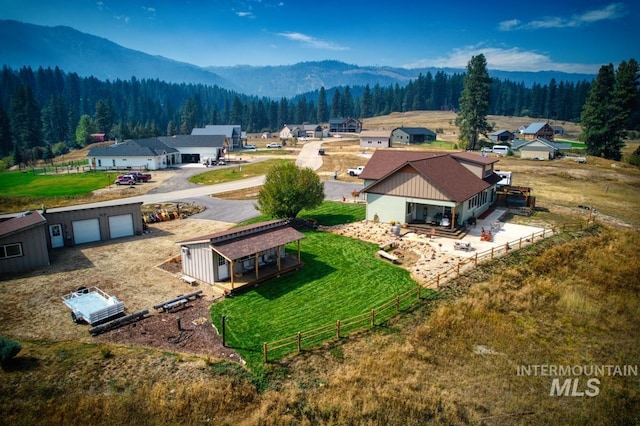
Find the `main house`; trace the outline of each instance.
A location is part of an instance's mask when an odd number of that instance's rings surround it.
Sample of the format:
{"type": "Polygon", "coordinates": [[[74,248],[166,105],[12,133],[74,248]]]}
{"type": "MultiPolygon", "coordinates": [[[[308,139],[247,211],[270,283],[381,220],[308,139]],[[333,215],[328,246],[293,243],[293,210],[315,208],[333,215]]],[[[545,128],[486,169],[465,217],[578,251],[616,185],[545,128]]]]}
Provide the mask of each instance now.
{"type": "Polygon", "coordinates": [[[366,196],[366,220],[388,223],[394,221],[402,223],[433,223],[447,226],[453,229],[464,224],[470,219],[477,217],[489,208],[496,200],[496,184],[502,179],[494,171],[494,166],[499,160],[494,157],[485,157],[473,152],[443,153],[416,151],[376,150],[359,177],[364,180],[364,187],[361,192],[366,196]]]}
{"type": "Polygon", "coordinates": [[[182,269],[184,274],[201,281],[232,291],[244,285],[255,284],[300,267],[300,240],[306,236],[290,226],[286,220],[273,220],[179,241],[175,244],[181,245],[182,269]],[[297,258],[293,259],[285,255],[285,244],[298,241],[297,258]]]}

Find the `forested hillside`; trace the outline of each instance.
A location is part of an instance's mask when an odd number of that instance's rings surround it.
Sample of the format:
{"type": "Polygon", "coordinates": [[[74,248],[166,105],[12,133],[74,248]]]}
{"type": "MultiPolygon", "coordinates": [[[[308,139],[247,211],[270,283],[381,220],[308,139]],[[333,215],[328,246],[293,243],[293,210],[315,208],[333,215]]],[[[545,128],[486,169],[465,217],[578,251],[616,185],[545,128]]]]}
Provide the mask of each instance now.
{"type": "MultiPolygon", "coordinates": [[[[413,110],[457,110],[465,74],[427,73],[405,85],[326,88],[289,99],[284,97],[277,100],[247,95],[215,86],[168,83],[162,81],[139,79],[104,81],[67,72],[57,68],[39,68],[35,71],[28,67],[15,70],[4,66],[0,76],[0,155],[6,165],[28,162],[35,159],[45,159],[76,146],[83,146],[90,142],[92,133],[105,133],[109,139],[126,139],[191,133],[192,128],[210,124],[239,124],[248,132],[277,131],[284,123],[327,122],[329,118],[352,116],[362,118],[413,110]]],[[[575,83],[550,81],[547,85],[538,85],[528,88],[522,83],[494,79],[491,86],[491,101],[490,114],[547,117],[551,120],[577,120],[592,82],[575,83]]]]}

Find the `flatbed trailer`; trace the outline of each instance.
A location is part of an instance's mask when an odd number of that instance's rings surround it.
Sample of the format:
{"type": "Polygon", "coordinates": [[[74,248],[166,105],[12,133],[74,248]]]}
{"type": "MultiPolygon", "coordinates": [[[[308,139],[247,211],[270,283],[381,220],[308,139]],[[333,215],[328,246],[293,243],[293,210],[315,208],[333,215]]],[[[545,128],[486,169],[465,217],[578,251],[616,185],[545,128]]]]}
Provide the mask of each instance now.
{"type": "Polygon", "coordinates": [[[84,321],[91,325],[101,322],[122,314],[125,309],[124,302],[118,300],[115,296],[111,296],[96,287],[81,288],[62,297],[64,304],[72,310],[72,318],[74,322],[84,321]]]}

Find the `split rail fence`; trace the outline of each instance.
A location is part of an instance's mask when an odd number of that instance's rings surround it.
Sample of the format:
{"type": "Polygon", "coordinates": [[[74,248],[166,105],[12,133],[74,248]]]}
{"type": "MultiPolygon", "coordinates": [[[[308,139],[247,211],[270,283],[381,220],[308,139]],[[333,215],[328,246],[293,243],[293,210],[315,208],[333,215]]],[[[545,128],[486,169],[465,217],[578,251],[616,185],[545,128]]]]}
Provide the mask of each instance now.
{"type": "MultiPolygon", "coordinates": [[[[269,355],[283,356],[295,350],[299,353],[304,349],[319,345],[333,338],[338,340],[352,333],[372,328],[397,315],[402,311],[415,305],[423,300],[421,293],[426,288],[434,288],[439,289],[449,281],[459,278],[462,274],[475,268],[479,265],[493,260],[510,252],[544,239],[558,232],[558,227],[552,227],[532,234],[476,254],[472,257],[461,260],[454,266],[443,272],[438,273],[436,277],[406,292],[367,312],[348,318],[344,319],[290,336],[263,344],[263,362],[269,362],[269,355]]],[[[581,230],[595,221],[590,216],[586,223],[559,225],[560,231],[581,230]]]]}

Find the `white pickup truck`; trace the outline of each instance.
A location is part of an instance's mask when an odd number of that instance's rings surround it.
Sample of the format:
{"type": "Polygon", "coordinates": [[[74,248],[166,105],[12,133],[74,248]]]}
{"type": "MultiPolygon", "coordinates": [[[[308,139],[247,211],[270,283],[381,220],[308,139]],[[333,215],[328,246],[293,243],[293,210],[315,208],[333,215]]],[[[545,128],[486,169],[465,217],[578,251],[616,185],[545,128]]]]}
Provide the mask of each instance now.
{"type": "Polygon", "coordinates": [[[351,176],[359,176],[362,172],[364,170],[364,166],[359,166],[355,168],[349,168],[347,169],[347,173],[351,176]]]}

